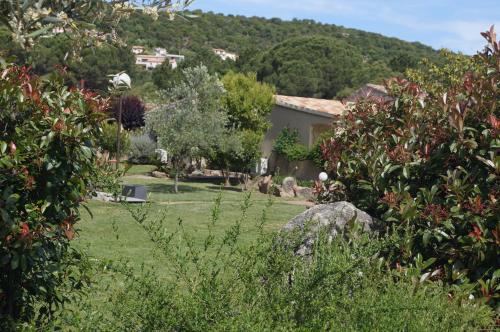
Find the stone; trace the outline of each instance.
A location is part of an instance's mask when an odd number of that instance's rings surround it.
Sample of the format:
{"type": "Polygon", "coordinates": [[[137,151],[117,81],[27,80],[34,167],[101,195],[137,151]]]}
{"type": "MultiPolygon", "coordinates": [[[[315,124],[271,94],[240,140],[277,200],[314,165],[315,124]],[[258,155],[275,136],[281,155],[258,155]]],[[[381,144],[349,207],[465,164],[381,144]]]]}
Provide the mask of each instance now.
{"type": "Polygon", "coordinates": [[[300,187],[298,186],[294,188],[295,196],[302,199],[309,200],[314,200],[315,196],[314,197],[314,192],[313,188],[305,187],[300,187]]]}
{"type": "Polygon", "coordinates": [[[291,191],[285,190],[282,186],[278,188],[277,187],[274,193],[275,196],[285,198],[294,198],[295,196],[295,194],[293,190],[291,191]]]}
{"type": "Polygon", "coordinates": [[[290,197],[295,197],[295,194],[294,189],[297,185],[295,178],[291,177],[287,177],[283,180],[281,188],[286,194],[286,196],[282,196],[280,197],[285,197],[291,195],[290,197]]]}
{"type": "Polygon", "coordinates": [[[159,178],[168,178],[168,175],[166,173],[158,171],[154,171],[151,173],[152,177],[159,178]]]}
{"type": "Polygon", "coordinates": [[[364,231],[370,232],[374,232],[374,222],[373,218],[363,211],[358,209],[350,203],[344,201],[327,204],[316,205],[290,220],[282,229],[285,232],[290,232],[296,230],[303,231],[307,227],[304,237],[303,243],[295,253],[301,256],[305,256],[311,253],[314,242],[317,237],[320,230],[324,228],[328,235],[330,240],[345,231],[349,222],[355,218],[357,223],[361,226],[364,231]]]}
{"type": "Polygon", "coordinates": [[[268,194],[271,189],[272,185],[272,175],[269,175],[264,177],[259,181],[258,186],[259,192],[266,194],[268,194]]]}

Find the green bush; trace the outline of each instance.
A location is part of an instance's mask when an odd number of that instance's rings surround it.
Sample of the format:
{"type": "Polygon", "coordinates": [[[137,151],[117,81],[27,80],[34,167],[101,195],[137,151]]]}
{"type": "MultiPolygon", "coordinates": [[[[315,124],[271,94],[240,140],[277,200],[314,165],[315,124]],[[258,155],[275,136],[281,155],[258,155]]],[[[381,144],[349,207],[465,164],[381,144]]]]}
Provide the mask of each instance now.
{"type": "Polygon", "coordinates": [[[395,266],[404,267],[411,264],[418,253],[435,262],[428,269],[438,274],[440,279],[459,284],[468,280],[477,281],[477,292],[488,302],[494,305],[499,299],[500,255],[499,193],[500,158],[498,154],[500,146],[500,107],[498,89],[500,82],[500,48],[494,37],[494,31],[484,33],[489,43],[488,49],[471,59],[474,63],[461,79],[444,79],[425,83],[425,76],[430,78],[454,75],[462,69],[451,70],[446,66],[442,73],[423,73],[423,87],[430,86],[429,92],[417,83],[396,78],[388,83],[395,101],[385,102],[361,101],[352,107],[339,126],[343,130],[323,144],[323,153],[335,184],[320,196],[327,200],[346,199],[385,223],[388,231],[411,235],[396,243],[391,253],[395,266]]]}
{"type": "Polygon", "coordinates": [[[154,163],[156,159],[156,153],[157,145],[155,141],[148,134],[141,131],[131,132],[130,138],[129,161],[140,164],[147,164],[154,163]]]}
{"type": "MultiPolygon", "coordinates": [[[[245,216],[250,203],[249,195],[241,207],[242,215],[220,238],[214,235],[221,212],[220,195],[212,212],[212,222],[203,243],[194,243],[182,224],[171,234],[167,233],[161,218],[150,218],[145,207],[127,207],[170,263],[170,275],[162,276],[150,271],[139,273],[115,266],[123,276],[123,287],[109,296],[109,313],[86,328],[82,319],[71,318],[65,321],[73,321],[78,329],[140,331],[289,331],[293,330],[306,331],[338,330],[343,331],[421,331],[450,330],[477,331],[491,327],[494,321],[491,308],[468,298],[469,294],[455,291],[439,282],[432,282],[421,277],[422,271],[429,262],[417,260],[416,267],[404,273],[388,270],[386,262],[379,254],[392,239],[388,238],[375,239],[352,230],[350,240],[339,237],[331,242],[325,234],[320,234],[311,256],[305,259],[294,255],[293,251],[301,242],[302,233],[263,235],[266,211],[256,226],[260,235],[251,243],[244,245],[240,242],[241,224],[249,221],[245,216]]],[[[84,302],[76,316],[91,318],[96,309],[84,302]]]]}
{"type": "Polygon", "coordinates": [[[74,225],[79,219],[79,209],[96,174],[94,146],[96,137],[100,135],[99,125],[107,106],[105,101],[88,91],[65,88],[62,77],[54,75],[47,80],[32,76],[28,68],[1,64],[0,97],[0,190],[0,330],[8,330],[11,320],[28,320],[36,316],[50,317],[53,311],[71,295],[60,294],[59,288],[64,281],[75,287],[81,285],[76,270],[72,265],[78,257],[68,252],[69,242],[75,235],[74,225]]]}
{"type": "Polygon", "coordinates": [[[278,154],[284,157],[289,161],[298,161],[307,160],[309,157],[309,152],[308,148],[304,145],[299,143],[299,134],[297,130],[295,129],[284,128],[279,134],[276,139],[274,143],[273,150],[278,154]]]}
{"type": "MultiPolygon", "coordinates": [[[[116,121],[111,123],[102,123],[102,133],[99,137],[98,144],[102,151],[107,152],[114,156],[117,152],[117,125],[116,121]]],[[[128,153],[131,145],[130,136],[128,132],[123,129],[120,134],[120,150],[122,155],[128,153]]]]}

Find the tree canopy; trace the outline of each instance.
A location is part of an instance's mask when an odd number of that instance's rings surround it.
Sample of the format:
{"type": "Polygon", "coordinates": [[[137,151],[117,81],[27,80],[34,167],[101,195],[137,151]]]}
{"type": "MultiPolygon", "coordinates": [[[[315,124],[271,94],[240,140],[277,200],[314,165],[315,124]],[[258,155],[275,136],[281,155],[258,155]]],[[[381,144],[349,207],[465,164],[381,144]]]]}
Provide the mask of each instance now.
{"type": "Polygon", "coordinates": [[[260,148],[265,133],[270,125],[267,116],[272,110],[274,103],[274,98],[275,90],[271,85],[258,82],[255,74],[249,73],[245,74],[232,72],[228,72],[221,80],[227,92],[222,96],[221,103],[223,109],[227,115],[228,121],[226,127],[226,135],[222,137],[217,149],[211,154],[210,159],[211,163],[224,171],[227,176],[229,169],[240,171],[247,171],[259,157],[261,152],[260,148]]]}
{"type": "Polygon", "coordinates": [[[227,117],[220,107],[220,100],[225,91],[222,84],[215,75],[210,75],[205,66],[192,67],[183,71],[183,80],[174,87],[161,93],[161,106],[147,114],[146,123],[147,128],[157,137],[159,147],[167,150],[171,158],[176,172],[175,191],[178,191],[177,185],[178,175],[185,159],[206,156],[210,153],[218,143],[219,138],[224,136],[227,117]]]}

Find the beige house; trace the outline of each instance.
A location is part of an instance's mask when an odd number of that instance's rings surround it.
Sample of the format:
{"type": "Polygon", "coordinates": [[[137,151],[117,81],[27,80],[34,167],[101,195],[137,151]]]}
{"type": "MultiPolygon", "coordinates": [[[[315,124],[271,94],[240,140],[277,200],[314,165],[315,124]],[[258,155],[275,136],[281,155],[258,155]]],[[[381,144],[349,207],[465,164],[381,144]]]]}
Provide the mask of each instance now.
{"type": "Polygon", "coordinates": [[[282,157],[273,152],[273,145],[276,138],[282,130],[286,128],[295,129],[298,131],[301,143],[309,147],[313,146],[320,134],[329,129],[332,125],[344,111],[345,107],[340,101],[323,99],[296,97],[276,95],[276,104],[269,117],[272,126],[266,135],[262,147],[263,157],[268,159],[268,172],[278,172],[282,175],[292,175],[299,178],[306,179],[316,179],[318,174],[321,170],[316,167],[311,161],[289,162],[282,157]]]}

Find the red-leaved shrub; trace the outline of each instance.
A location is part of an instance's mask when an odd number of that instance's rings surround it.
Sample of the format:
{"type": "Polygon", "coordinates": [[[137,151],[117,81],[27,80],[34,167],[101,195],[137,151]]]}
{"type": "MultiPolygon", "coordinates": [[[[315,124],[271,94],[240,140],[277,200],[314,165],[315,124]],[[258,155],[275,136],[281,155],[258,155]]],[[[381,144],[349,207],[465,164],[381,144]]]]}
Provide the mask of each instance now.
{"type": "Polygon", "coordinates": [[[493,29],[483,34],[489,45],[473,58],[473,70],[466,72],[459,82],[451,82],[440,95],[426,90],[422,85],[403,79],[392,79],[386,83],[394,101],[363,100],[352,106],[340,124],[341,132],[323,143],[322,150],[333,179],[338,181],[320,195],[321,200],[347,199],[381,220],[388,233],[402,235],[390,254],[399,267],[412,263],[417,254],[434,261],[430,268],[444,279],[458,283],[466,280],[477,281],[479,293],[489,301],[495,302],[499,295],[500,259],[500,185],[500,155],[500,119],[499,87],[500,81],[500,44],[493,29]]]}

